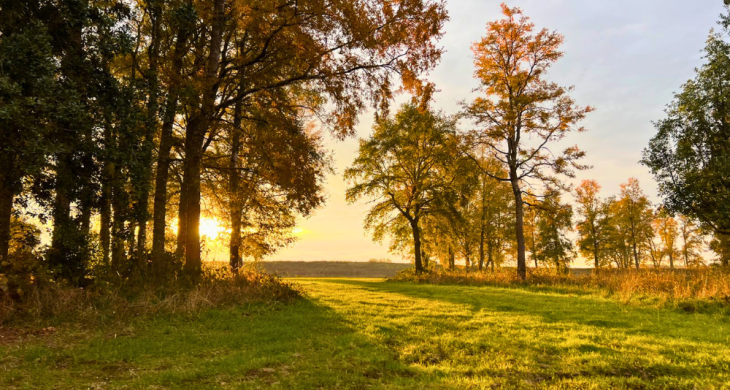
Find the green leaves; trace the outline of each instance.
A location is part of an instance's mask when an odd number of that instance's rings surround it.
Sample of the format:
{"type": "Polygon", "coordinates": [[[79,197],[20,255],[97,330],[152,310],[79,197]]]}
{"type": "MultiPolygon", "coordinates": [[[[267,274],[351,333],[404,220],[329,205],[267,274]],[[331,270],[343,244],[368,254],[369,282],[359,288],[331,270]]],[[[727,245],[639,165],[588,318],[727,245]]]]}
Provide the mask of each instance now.
{"type": "Polygon", "coordinates": [[[659,186],[659,190],[665,205],[670,211],[682,213],[699,219],[718,234],[730,234],[730,94],[728,88],[730,81],[730,44],[723,39],[723,35],[714,33],[709,36],[705,50],[706,63],[698,69],[695,78],[687,82],[666,109],[666,117],[655,123],[657,132],[643,153],[642,163],[650,168],[659,186]]]}

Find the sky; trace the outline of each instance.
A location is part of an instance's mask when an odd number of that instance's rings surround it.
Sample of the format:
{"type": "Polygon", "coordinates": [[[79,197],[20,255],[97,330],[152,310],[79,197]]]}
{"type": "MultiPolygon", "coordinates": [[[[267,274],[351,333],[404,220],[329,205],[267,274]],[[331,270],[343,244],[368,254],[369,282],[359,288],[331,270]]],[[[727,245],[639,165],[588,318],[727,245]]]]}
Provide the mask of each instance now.
{"type": "MultiPolygon", "coordinates": [[[[569,135],[568,141],[588,152],[584,162],[593,166],[591,170],[579,172],[576,179],[596,179],[603,188],[602,196],[618,194],[619,185],[635,176],[652,201],[658,201],[655,185],[647,168],[639,164],[641,152],[655,132],[651,122],[662,118],[664,108],[685,81],[693,77],[695,68],[702,64],[702,50],[711,28],[718,28],[716,23],[723,9],[721,0],[526,0],[508,2],[509,7],[521,7],[538,27],[554,30],[565,36],[564,57],[551,68],[546,78],[565,86],[574,85],[575,89],[570,95],[580,104],[597,108],[581,123],[589,130],[585,133],[569,135]]],[[[268,260],[293,260],[366,261],[372,258],[388,258],[402,262],[400,256],[387,253],[387,243],[373,243],[362,225],[368,206],[365,201],[350,206],[345,200],[346,184],[341,175],[357,154],[357,138],[340,141],[329,138],[325,146],[334,155],[336,172],[328,177],[326,187],[329,197],[327,204],[309,218],[301,221],[296,243],[268,260]]],[[[446,3],[450,18],[440,45],[446,50],[440,63],[426,78],[436,83],[439,90],[432,107],[451,115],[459,110],[459,101],[473,99],[476,85],[470,45],[484,36],[486,23],[501,17],[500,0],[451,0],[446,3]]],[[[359,137],[367,137],[371,134],[372,113],[364,113],[357,128],[359,137]]]]}

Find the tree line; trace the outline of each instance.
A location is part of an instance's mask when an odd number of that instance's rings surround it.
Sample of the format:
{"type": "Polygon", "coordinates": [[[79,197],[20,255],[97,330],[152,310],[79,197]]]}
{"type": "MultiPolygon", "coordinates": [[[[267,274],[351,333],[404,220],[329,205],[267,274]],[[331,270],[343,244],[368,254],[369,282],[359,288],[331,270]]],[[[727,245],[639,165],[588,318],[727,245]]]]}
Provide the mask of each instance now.
{"type": "Polygon", "coordinates": [[[294,223],[324,203],[323,178],[331,169],[330,157],[322,145],[323,129],[339,139],[352,135],[360,112],[372,106],[378,115],[387,115],[389,100],[402,89],[428,101],[434,87],[420,76],[436,65],[443,50],[436,45],[447,17],[443,2],[427,0],[386,1],[382,0],[329,1],[315,0],[63,0],[0,1],[0,275],[23,271],[22,254],[32,254],[34,265],[49,270],[54,277],[83,285],[102,272],[118,276],[150,275],[167,279],[179,274],[195,279],[201,272],[200,215],[213,214],[230,229],[230,265],[235,271],[244,257],[260,258],[291,242],[294,223]],[[50,224],[50,246],[39,248],[39,230],[31,222],[36,219],[50,224]]]}
{"type": "MultiPolygon", "coordinates": [[[[344,175],[351,185],[346,194],[350,203],[365,198],[374,202],[364,222],[377,242],[390,238],[390,250],[411,257],[419,274],[436,261],[453,269],[457,260],[480,270],[508,263],[516,264],[519,275],[525,279],[528,255],[535,267],[546,266],[565,271],[580,253],[596,267],[639,268],[643,265],[658,267],[690,267],[705,264],[708,246],[716,252],[719,263],[728,266],[727,197],[730,193],[728,159],[730,107],[724,86],[730,81],[730,46],[718,32],[711,35],[705,50],[708,63],[698,70],[696,78],[688,82],[667,109],[667,118],[656,122],[658,132],[644,152],[642,163],[652,169],[664,201],[654,208],[634,177],[621,186],[619,195],[601,199],[600,186],[595,180],[585,180],[573,189],[569,184],[576,171],[590,168],[580,162],[586,154],[577,146],[565,146],[566,135],[586,130],[578,124],[594,108],[579,105],[568,95],[573,87],[563,87],[545,79],[546,72],[563,54],[559,49],[564,37],[547,29],[537,30],[520,9],[501,5],[504,18],[487,24],[487,35],[472,46],[479,97],[470,102],[462,102],[462,111],[452,117],[423,106],[405,104],[394,116],[377,121],[372,137],[360,141],[359,155],[344,175]],[[460,119],[469,120],[474,129],[465,130],[459,128],[460,119]],[[575,197],[574,203],[565,201],[566,194],[575,197]]],[[[721,22],[727,35],[730,18],[723,16],[721,22]]]]}

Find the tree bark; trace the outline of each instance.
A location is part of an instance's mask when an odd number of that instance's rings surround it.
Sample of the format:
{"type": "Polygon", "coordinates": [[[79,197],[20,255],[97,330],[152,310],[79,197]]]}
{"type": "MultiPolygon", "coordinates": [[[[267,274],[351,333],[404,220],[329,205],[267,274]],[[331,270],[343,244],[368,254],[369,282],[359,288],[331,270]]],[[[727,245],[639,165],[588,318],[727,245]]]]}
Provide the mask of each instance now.
{"type": "Polygon", "coordinates": [[[53,207],[53,229],[50,256],[49,256],[52,267],[61,267],[62,270],[66,265],[64,260],[64,256],[68,255],[68,242],[71,238],[71,231],[74,227],[70,214],[71,208],[71,194],[74,183],[71,170],[70,156],[66,153],[63,153],[58,156],[58,163],[56,169],[56,174],[55,197],[53,207]]]}
{"type": "Polygon", "coordinates": [[[2,263],[8,260],[11,234],[11,223],[13,206],[13,202],[17,186],[17,180],[14,179],[14,160],[12,156],[7,156],[7,158],[3,158],[4,162],[2,170],[0,170],[0,273],[3,273],[3,267],[2,263]]]}
{"type": "Polygon", "coordinates": [[[151,188],[151,167],[155,133],[157,129],[159,105],[158,101],[159,93],[159,87],[158,66],[160,54],[159,46],[160,46],[162,4],[165,0],[150,0],[148,4],[151,28],[150,33],[150,41],[148,51],[148,63],[147,80],[149,84],[149,92],[147,106],[147,114],[143,144],[143,150],[141,154],[142,166],[141,176],[136,195],[137,215],[138,226],[136,255],[137,265],[143,268],[146,264],[147,224],[149,217],[149,196],[151,188]]]}
{"type": "MultiPolygon", "coordinates": [[[[185,245],[187,237],[187,197],[188,197],[186,189],[185,178],[183,177],[179,187],[180,187],[178,211],[178,225],[177,238],[176,255],[177,259],[183,259],[185,255],[185,245]]],[[[183,171],[187,170],[186,169],[187,162],[183,162],[183,171]]]]}
{"type": "Polygon", "coordinates": [[[519,277],[524,280],[526,277],[526,269],[525,244],[523,218],[524,214],[524,208],[521,189],[520,189],[517,175],[514,169],[511,169],[510,178],[515,200],[515,229],[518,253],[517,254],[517,269],[519,277]]]}
{"type": "Polygon", "coordinates": [[[448,254],[449,268],[450,270],[454,270],[455,266],[455,255],[451,246],[452,245],[449,245],[448,250],[448,254]]]}
{"type": "Polygon", "coordinates": [[[102,172],[102,174],[100,208],[100,229],[99,234],[102,253],[102,260],[105,266],[109,266],[110,254],[111,236],[110,238],[111,219],[112,190],[111,185],[112,173],[114,168],[112,163],[107,163],[102,172]]]}
{"type": "Polygon", "coordinates": [[[420,229],[418,225],[418,219],[412,219],[410,222],[413,236],[414,244],[415,266],[415,270],[417,274],[421,274],[424,270],[422,263],[421,254],[421,246],[420,229]]]}
{"type": "MultiPolygon", "coordinates": [[[[158,274],[162,268],[166,268],[165,259],[165,246],[167,195],[167,187],[169,179],[169,172],[171,161],[170,155],[174,142],[172,131],[178,107],[178,92],[183,63],[183,58],[186,52],[186,46],[190,32],[186,26],[182,25],[178,28],[172,61],[172,79],[165,105],[165,111],[161,128],[159,149],[156,170],[153,206],[153,232],[151,257],[154,271],[158,274]]],[[[182,219],[178,219],[178,224],[182,223],[182,219]]],[[[178,237],[185,237],[180,235],[178,230],[178,237]]],[[[184,207],[181,201],[181,208],[184,207]]],[[[178,254],[182,255],[180,250],[178,254]]]]}
{"type": "Polygon", "coordinates": [[[229,181],[229,197],[230,201],[229,208],[229,216],[231,228],[231,235],[229,245],[229,261],[231,269],[234,273],[237,272],[241,264],[240,246],[241,244],[241,222],[242,214],[241,205],[239,175],[238,169],[239,161],[239,155],[241,147],[241,136],[240,132],[242,103],[239,100],[235,105],[234,109],[233,128],[231,132],[231,151],[229,181]]]}
{"type": "Polygon", "coordinates": [[[205,71],[205,80],[200,109],[188,124],[185,146],[186,162],[184,181],[186,197],[187,221],[185,247],[185,269],[188,274],[197,277],[202,270],[199,226],[201,209],[200,204],[201,177],[202,159],[205,136],[212,121],[215,109],[215,100],[218,88],[218,84],[215,79],[221,56],[221,48],[224,20],[224,10],[225,0],[214,0],[214,10],[213,25],[211,31],[210,48],[205,71]]]}
{"type": "Polygon", "coordinates": [[[482,225],[480,232],[479,254],[479,260],[478,267],[479,271],[482,271],[484,266],[485,257],[484,244],[485,234],[484,230],[484,226],[482,225]]]}
{"type": "Polygon", "coordinates": [[[112,245],[111,262],[112,272],[118,275],[122,272],[125,266],[126,259],[125,252],[125,233],[124,229],[126,220],[126,204],[125,206],[126,194],[119,184],[121,174],[121,170],[118,165],[111,166],[112,176],[111,180],[112,184],[112,189],[111,206],[113,214],[112,237],[112,245]]]}

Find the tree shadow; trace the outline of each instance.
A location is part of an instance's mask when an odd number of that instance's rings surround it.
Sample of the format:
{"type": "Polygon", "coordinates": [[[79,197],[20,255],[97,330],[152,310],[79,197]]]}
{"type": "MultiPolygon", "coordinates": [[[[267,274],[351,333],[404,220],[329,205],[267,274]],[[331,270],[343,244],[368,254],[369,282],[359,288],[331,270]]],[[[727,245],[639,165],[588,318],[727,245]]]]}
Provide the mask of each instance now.
{"type": "Polygon", "coordinates": [[[302,298],[293,304],[270,307],[262,304],[246,304],[235,308],[205,311],[196,316],[165,315],[154,319],[136,321],[130,334],[98,337],[68,345],[39,346],[16,352],[12,360],[17,366],[10,377],[0,376],[0,388],[56,388],[59,384],[71,388],[92,388],[103,383],[112,387],[193,389],[208,388],[228,388],[251,389],[272,387],[290,389],[345,388],[349,389],[414,388],[414,383],[428,383],[439,389],[439,379],[420,369],[397,359],[390,349],[363,334],[336,310],[312,299],[302,298]]]}
{"type": "MultiPolygon", "coordinates": [[[[329,279],[326,283],[350,286],[373,294],[371,302],[388,299],[396,315],[386,314],[377,319],[379,338],[407,363],[422,367],[433,367],[467,382],[491,377],[491,385],[520,388],[548,387],[562,381],[607,386],[674,387],[678,378],[699,383],[722,372],[727,380],[728,359],[727,333],[718,331],[724,325],[721,319],[708,316],[689,315],[665,309],[634,307],[610,300],[593,297],[577,297],[518,289],[415,284],[357,280],[329,279]],[[494,362],[490,365],[479,365],[486,360],[494,362]]],[[[381,312],[389,313],[384,306],[381,312]]]]}
{"type": "Polygon", "coordinates": [[[386,291],[416,298],[434,299],[461,305],[470,305],[472,311],[489,310],[503,312],[523,313],[540,317],[544,323],[567,323],[620,330],[627,334],[639,334],[674,338],[695,342],[715,343],[727,345],[729,333],[716,331],[728,326],[727,317],[700,313],[685,313],[663,308],[643,307],[627,304],[610,299],[587,295],[580,296],[569,293],[563,293],[558,290],[525,287],[516,289],[501,287],[438,285],[339,279],[332,279],[331,282],[353,285],[373,291],[386,291]]]}

